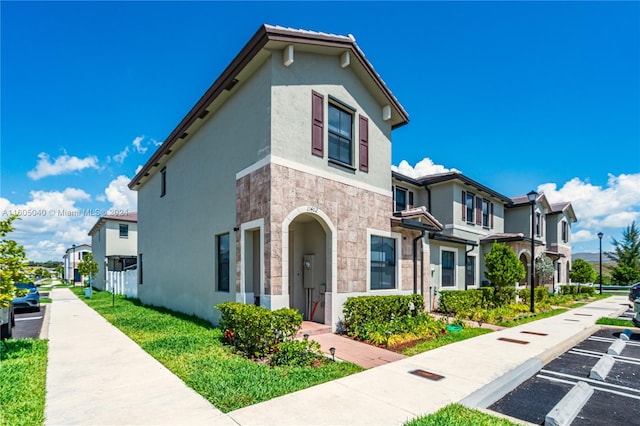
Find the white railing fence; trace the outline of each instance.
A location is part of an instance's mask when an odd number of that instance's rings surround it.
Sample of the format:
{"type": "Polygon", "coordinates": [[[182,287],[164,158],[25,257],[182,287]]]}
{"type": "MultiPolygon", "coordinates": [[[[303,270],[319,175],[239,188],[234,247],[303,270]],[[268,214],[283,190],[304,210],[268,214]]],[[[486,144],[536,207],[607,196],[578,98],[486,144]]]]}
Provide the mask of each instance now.
{"type": "Polygon", "coordinates": [[[120,294],[129,297],[137,297],[137,270],[119,271],[118,272],[110,271],[107,272],[106,291],[112,291],[116,294],[120,294]]]}

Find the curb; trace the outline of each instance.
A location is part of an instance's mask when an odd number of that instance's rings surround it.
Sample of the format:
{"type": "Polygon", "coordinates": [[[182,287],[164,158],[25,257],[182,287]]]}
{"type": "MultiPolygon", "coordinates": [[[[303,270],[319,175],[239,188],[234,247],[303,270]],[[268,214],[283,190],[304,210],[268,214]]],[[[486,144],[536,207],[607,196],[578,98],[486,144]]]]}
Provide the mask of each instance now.
{"type": "Polygon", "coordinates": [[[46,307],[44,316],[39,336],[39,339],[48,339],[49,326],[50,318],[50,314],[53,302],[46,304],[46,307]]]}
{"type": "Polygon", "coordinates": [[[479,408],[487,408],[510,392],[535,374],[545,366],[540,358],[532,358],[511,370],[502,376],[481,388],[477,390],[460,401],[460,404],[472,409],[479,408]]]}
{"type": "Polygon", "coordinates": [[[570,338],[557,345],[554,347],[547,350],[538,356],[538,357],[543,363],[545,365],[577,344],[584,340],[590,336],[594,333],[602,329],[601,325],[592,325],[570,338]]]}

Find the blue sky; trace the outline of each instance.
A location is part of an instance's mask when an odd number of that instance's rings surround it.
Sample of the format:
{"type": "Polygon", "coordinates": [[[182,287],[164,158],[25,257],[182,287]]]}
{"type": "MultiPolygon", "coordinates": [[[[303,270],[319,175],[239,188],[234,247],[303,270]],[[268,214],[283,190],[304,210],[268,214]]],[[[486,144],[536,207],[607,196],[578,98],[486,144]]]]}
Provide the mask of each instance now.
{"type": "Polygon", "coordinates": [[[353,34],[362,50],[408,112],[411,123],[393,133],[393,164],[407,174],[454,169],[510,197],[542,189],[552,201],[572,200],[579,220],[573,227],[573,251],[598,251],[597,232],[604,231],[603,249],[609,249],[611,236],[619,239],[621,230],[640,217],[640,3],[550,2],[357,2],[353,3],[239,2],[0,2],[1,23],[0,211],[19,208],[43,212],[42,216],[22,218],[15,236],[34,260],[60,259],[66,246],[90,241],[86,234],[101,213],[111,209],[136,210],[136,201],[125,185],[261,25],[265,23],[339,34],[353,34]],[[87,217],[62,217],[57,211],[82,211],[87,217]]]}

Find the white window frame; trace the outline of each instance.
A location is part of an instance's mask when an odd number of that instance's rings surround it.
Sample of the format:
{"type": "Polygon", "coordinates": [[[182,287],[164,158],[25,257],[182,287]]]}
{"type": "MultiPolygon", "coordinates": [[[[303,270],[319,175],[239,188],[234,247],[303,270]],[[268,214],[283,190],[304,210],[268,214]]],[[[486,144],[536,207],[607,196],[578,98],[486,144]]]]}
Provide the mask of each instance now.
{"type": "Polygon", "coordinates": [[[395,293],[401,291],[402,285],[402,276],[401,272],[402,268],[401,262],[402,258],[402,235],[399,233],[387,231],[382,231],[368,228],[367,231],[366,243],[367,247],[366,268],[366,280],[367,292],[372,292],[376,294],[395,293]],[[395,254],[396,269],[395,273],[396,277],[396,289],[371,289],[371,237],[373,236],[384,237],[394,239],[396,247],[395,254]]]}

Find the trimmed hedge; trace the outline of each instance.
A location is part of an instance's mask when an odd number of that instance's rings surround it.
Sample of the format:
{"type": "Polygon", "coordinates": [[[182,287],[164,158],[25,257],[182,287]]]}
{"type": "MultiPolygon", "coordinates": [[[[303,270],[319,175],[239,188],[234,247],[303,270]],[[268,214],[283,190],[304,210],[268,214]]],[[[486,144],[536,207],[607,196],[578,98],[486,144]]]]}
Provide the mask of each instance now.
{"type": "Polygon", "coordinates": [[[300,328],[303,320],[302,315],[295,309],[284,308],[273,311],[260,306],[233,302],[228,302],[215,306],[221,311],[222,315],[220,322],[220,327],[223,331],[225,341],[249,357],[263,357],[273,352],[279,342],[292,339],[300,328]]]}
{"type": "Polygon", "coordinates": [[[515,302],[516,287],[505,287],[501,289],[490,287],[482,287],[478,289],[460,290],[444,290],[439,292],[440,296],[440,311],[447,314],[455,314],[461,312],[470,312],[479,309],[491,309],[508,305],[515,302]]]}
{"type": "Polygon", "coordinates": [[[595,295],[596,288],[592,286],[588,286],[566,285],[560,285],[560,294],[565,295],[575,295],[584,294],[590,297],[595,295]]]}
{"type": "MultiPolygon", "coordinates": [[[[549,299],[550,295],[546,287],[536,287],[534,291],[535,302],[536,304],[544,302],[549,299]]],[[[530,291],[529,287],[524,289],[519,289],[518,294],[522,303],[528,304],[530,297],[530,291]]]]}
{"type": "Polygon", "coordinates": [[[348,334],[354,336],[365,336],[374,323],[374,325],[388,323],[393,320],[400,320],[404,318],[417,316],[424,311],[424,301],[422,296],[418,294],[410,295],[368,296],[348,297],[343,306],[344,320],[344,327],[348,334]]]}

